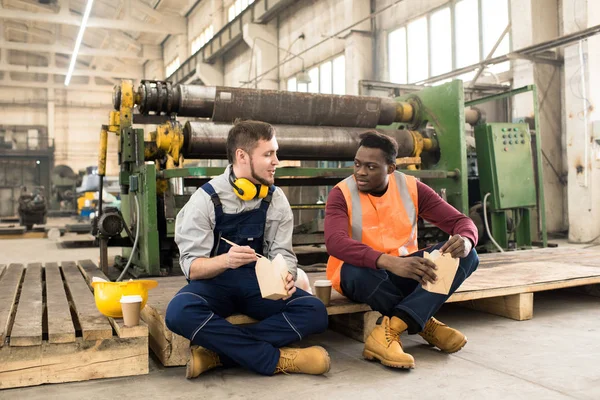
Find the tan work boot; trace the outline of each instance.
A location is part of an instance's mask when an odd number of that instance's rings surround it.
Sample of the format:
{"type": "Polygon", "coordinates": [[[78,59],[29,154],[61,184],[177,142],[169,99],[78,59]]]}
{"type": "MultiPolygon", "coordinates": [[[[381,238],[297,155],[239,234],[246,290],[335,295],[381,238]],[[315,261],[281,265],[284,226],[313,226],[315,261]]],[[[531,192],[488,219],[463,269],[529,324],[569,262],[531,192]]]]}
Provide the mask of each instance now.
{"type": "Polygon", "coordinates": [[[397,317],[390,318],[386,316],[382,320],[381,324],[376,326],[366,340],[363,353],[363,357],[369,360],[377,359],[384,365],[396,368],[415,368],[415,363],[414,358],[409,354],[404,352],[400,340],[401,333],[407,329],[406,323],[397,317]]]}
{"type": "Polygon", "coordinates": [[[274,373],[300,373],[316,375],[327,373],[330,368],[330,358],[328,353],[322,346],[314,346],[306,348],[288,348],[284,347],[280,349],[280,357],[276,369],[274,373]]]}
{"type": "Polygon", "coordinates": [[[202,373],[214,368],[222,365],[218,354],[212,351],[199,346],[190,346],[190,354],[188,362],[186,366],[186,378],[189,379],[195,378],[202,373]]]}
{"type": "Polygon", "coordinates": [[[423,330],[423,331],[418,334],[425,339],[430,344],[447,353],[454,353],[462,349],[467,342],[466,336],[457,330],[449,327],[441,322],[432,317],[427,322],[423,330]]]}

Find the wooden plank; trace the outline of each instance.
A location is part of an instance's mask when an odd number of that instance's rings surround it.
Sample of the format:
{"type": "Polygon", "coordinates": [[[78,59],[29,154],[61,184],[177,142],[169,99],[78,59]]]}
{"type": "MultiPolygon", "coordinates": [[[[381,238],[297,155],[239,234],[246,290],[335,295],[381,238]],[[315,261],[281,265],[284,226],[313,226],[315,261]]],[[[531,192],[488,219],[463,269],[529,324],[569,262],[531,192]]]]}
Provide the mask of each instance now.
{"type": "Polygon", "coordinates": [[[6,265],[4,264],[0,264],[0,280],[2,276],[2,273],[3,275],[5,268],[6,270],[6,265]]]}
{"type": "Polygon", "coordinates": [[[528,293],[583,285],[600,283],[600,268],[596,267],[546,261],[546,262],[531,261],[533,262],[513,263],[493,268],[479,269],[472,274],[451,297],[447,302],[452,302],[510,295],[521,293],[528,293]]]}
{"type": "MultiPolygon", "coordinates": [[[[109,322],[119,337],[120,338],[126,338],[148,336],[148,326],[142,320],[138,326],[134,327],[125,327],[122,318],[114,318],[108,317],[109,322]]],[[[97,277],[109,281],[108,277],[101,271],[93,261],[89,260],[79,260],[77,264],[90,288],[93,293],[93,288],[91,287],[91,283],[94,277],[97,277]]]]}
{"type": "Polygon", "coordinates": [[[329,328],[337,332],[356,340],[364,343],[375,327],[378,319],[382,316],[379,312],[373,311],[366,312],[338,315],[333,315],[329,317],[329,328]]]}
{"type": "Polygon", "coordinates": [[[79,260],[77,264],[83,275],[88,284],[91,284],[93,278],[96,277],[109,281],[111,281],[97,266],[93,261],[89,260],[79,260]]]}
{"type": "Polygon", "coordinates": [[[18,290],[24,273],[24,268],[22,264],[10,264],[0,279],[0,348],[4,345],[5,339],[10,333],[10,330],[16,309],[16,299],[18,294],[18,290]]]}
{"type": "Polygon", "coordinates": [[[166,327],[164,315],[161,311],[152,307],[148,303],[141,312],[142,319],[147,323],[149,332],[149,346],[160,361],[163,366],[181,366],[186,364],[188,360],[188,351],[190,344],[189,340],[172,332],[166,327]]]}
{"type": "Polygon", "coordinates": [[[9,239],[38,239],[47,237],[45,232],[23,232],[25,233],[17,234],[0,234],[0,240],[9,239]]]}
{"type": "Polygon", "coordinates": [[[33,263],[27,265],[25,276],[20,294],[13,326],[10,335],[10,346],[33,346],[42,344],[42,317],[43,313],[42,282],[42,267],[41,263],[33,263]]]}
{"type": "Polygon", "coordinates": [[[75,329],[71,315],[70,308],[64,286],[63,280],[57,263],[46,263],[45,267],[46,287],[46,298],[48,322],[48,341],[51,343],[69,343],[75,341],[75,329]]]}
{"type": "Polygon", "coordinates": [[[119,338],[148,337],[148,327],[146,323],[142,320],[140,320],[140,324],[138,326],[130,327],[125,326],[122,318],[109,318],[109,321],[115,330],[119,338]]]}
{"type": "Polygon", "coordinates": [[[501,316],[519,321],[528,320],[533,317],[533,293],[523,293],[513,295],[481,299],[458,303],[460,306],[501,316]]]}
{"type": "Polygon", "coordinates": [[[96,307],[94,297],[89,287],[77,266],[74,262],[62,262],[62,268],[66,282],[80,326],[84,340],[94,340],[112,338],[112,328],[107,318],[98,311],[96,307]]]}
{"type": "Polygon", "coordinates": [[[78,338],[72,343],[52,344],[45,341],[40,346],[20,347],[12,347],[6,346],[0,350],[0,389],[4,389],[53,383],[58,383],[147,374],[149,369],[148,352],[148,341],[147,337],[120,339],[116,337],[99,341],[88,341],[78,338]]]}

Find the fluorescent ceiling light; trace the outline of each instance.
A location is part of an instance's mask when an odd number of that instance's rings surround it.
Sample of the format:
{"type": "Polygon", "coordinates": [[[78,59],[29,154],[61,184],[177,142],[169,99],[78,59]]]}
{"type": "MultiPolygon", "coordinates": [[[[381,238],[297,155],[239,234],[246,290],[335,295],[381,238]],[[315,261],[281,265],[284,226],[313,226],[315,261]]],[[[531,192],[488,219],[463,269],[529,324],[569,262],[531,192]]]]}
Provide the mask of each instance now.
{"type": "Polygon", "coordinates": [[[93,3],[93,0],[88,0],[86,6],[78,34],[75,44],[74,50],[72,54],[68,71],[64,81],[65,87],[69,85],[71,78],[75,65],[78,53],[82,40],[85,29],[90,15],[93,3]]]}

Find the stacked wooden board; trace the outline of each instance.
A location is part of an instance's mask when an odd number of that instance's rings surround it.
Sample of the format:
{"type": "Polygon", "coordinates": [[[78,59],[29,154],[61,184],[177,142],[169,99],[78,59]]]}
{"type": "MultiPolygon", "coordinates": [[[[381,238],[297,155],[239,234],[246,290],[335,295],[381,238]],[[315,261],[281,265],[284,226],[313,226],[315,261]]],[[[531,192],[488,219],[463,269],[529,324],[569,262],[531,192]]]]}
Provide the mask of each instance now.
{"type": "Polygon", "coordinates": [[[124,328],[122,320],[104,317],[96,308],[94,298],[83,268],[75,262],[63,262],[60,266],[56,263],[35,263],[25,266],[21,264],[0,265],[0,389],[37,385],[49,383],[80,381],[92,379],[148,374],[148,330],[145,324],[132,328],[124,328]]]}

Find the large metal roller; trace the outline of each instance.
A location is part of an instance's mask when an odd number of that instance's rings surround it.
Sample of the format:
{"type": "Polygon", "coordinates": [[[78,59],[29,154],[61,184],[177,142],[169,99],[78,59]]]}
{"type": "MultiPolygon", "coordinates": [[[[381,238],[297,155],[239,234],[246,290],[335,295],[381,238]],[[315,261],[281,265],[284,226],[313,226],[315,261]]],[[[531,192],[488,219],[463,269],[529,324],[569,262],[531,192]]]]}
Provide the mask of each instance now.
{"type": "MultiPolygon", "coordinates": [[[[379,125],[389,125],[394,122],[411,122],[415,110],[411,104],[386,98],[359,96],[347,96],[224,87],[212,87],[193,85],[181,85],[171,86],[168,82],[152,81],[143,81],[136,96],[136,101],[142,114],[169,114],[174,113],[182,117],[193,117],[210,118],[215,122],[233,123],[235,119],[252,119],[280,125],[335,126],[366,128],[373,128],[379,125]]],[[[114,99],[121,99],[117,94],[114,99]]],[[[116,102],[114,108],[119,109],[116,102]]]]}
{"type": "MultiPolygon", "coordinates": [[[[310,126],[276,125],[276,137],[279,145],[278,158],[292,160],[316,160],[349,161],[353,160],[360,141],[359,136],[366,129],[358,128],[347,128],[310,126]]],[[[220,123],[191,121],[186,123],[184,127],[184,146],[182,150],[184,157],[188,159],[221,159],[226,158],[226,141],[228,133],[233,125],[220,123]]],[[[407,157],[413,155],[415,143],[413,134],[407,130],[377,130],[382,133],[392,137],[398,142],[399,148],[398,157],[407,157]]]]}

